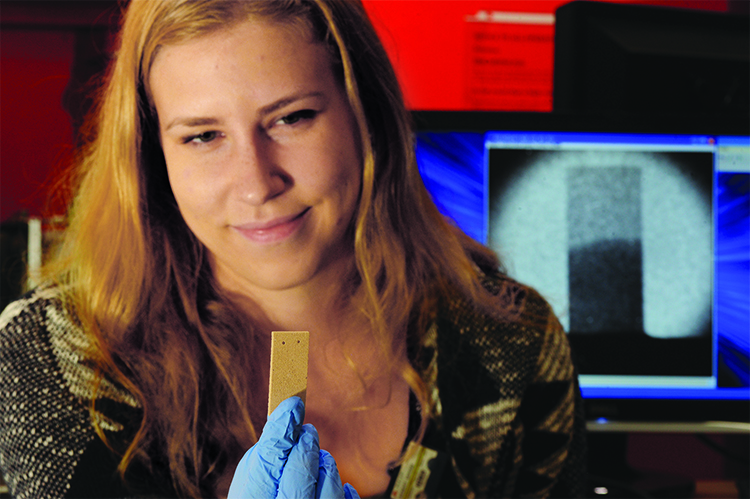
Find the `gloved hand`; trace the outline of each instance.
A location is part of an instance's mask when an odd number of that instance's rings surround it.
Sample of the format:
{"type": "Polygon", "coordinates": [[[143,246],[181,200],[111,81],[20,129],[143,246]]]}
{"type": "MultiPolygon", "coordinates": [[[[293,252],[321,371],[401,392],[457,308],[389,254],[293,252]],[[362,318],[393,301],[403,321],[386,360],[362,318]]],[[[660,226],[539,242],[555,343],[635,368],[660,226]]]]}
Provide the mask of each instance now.
{"type": "Polygon", "coordinates": [[[360,499],[356,490],[348,484],[343,486],[333,457],[326,450],[320,450],[317,431],[311,424],[301,425],[304,418],[304,403],[297,397],[291,397],[280,404],[268,418],[258,442],[245,454],[236,469],[228,494],[228,499],[294,498],[307,499],[360,499]]]}

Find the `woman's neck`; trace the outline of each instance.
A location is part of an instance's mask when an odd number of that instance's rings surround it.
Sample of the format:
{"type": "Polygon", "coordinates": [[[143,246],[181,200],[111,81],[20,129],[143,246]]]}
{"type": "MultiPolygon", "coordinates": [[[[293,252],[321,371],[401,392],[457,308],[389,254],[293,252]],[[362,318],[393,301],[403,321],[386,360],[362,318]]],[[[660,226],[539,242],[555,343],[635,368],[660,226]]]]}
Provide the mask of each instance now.
{"type": "Polygon", "coordinates": [[[301,285],[284,289],[261,289],[248,286],[228,276],[218,275],[218,279],[228,296],[250,317],[255,321],[260,330],[269,333],[275,330],[305,330],[317,337],[328,340],[339,337],[344,323],[350,323],[358,314],[352,311],[346,288],[351,272],[351,264],[343,263],[327,269],[301,285]]]}

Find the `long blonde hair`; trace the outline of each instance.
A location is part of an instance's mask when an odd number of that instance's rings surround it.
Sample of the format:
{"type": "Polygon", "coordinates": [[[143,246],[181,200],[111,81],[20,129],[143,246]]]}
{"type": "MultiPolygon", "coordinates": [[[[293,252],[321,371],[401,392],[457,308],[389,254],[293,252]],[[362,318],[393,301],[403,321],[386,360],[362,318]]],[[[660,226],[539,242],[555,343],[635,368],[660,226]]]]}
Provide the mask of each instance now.
{"type": "Polygon", "coordinates": [[[357,270],[351,281],[351,301],[365,316],[390,366],[402,375],[422,403],[423,428],[431,411],[424,383],[406,357],[407,344],[418,346],[440,298],[459,293],[480,304],[487,302],[475,262],[491,267],[498,265],[493,254],[450,226],[439,213],[423,185],[416,164],[410,120],[392,67],[360,2],[345,0],[294,0],[253,2],[245,0],[132,0],[125,16],[118,49],[95,113],[89,122],[91,139],[80,155],[77,194],[69,214],[69,226],[57,259],[47,267],[47,275],[64,291],[64,300],[93,342],[91,354],[102,376],[111,376],[137,397],[144,412],[138,432],[123,453],[120,469],[123,473],[134,458],[149,460],[148,451],[153,445],[163,445],[175,486],[182,494],[196,496],[216,493],[217,481],[228,465],[258,438],[252,423],[253,407],[264,406],[252,389],[261,376],[254,364],[254,334],[235,334],[248,329],[247,320],[216,284],[203,247],[183,222],[170,189],[148,85],[149,70],[160,47],[213,32],[255,16],[285,23],[300,22],[312,31],[315,38],[329,47],[358,125],[363,156],[361,196],[351,232],[357,270]],[[218,449],[208,462],[204,450],[218,449]],[[231,366],[243,366],[239,376],[231,366]]]}

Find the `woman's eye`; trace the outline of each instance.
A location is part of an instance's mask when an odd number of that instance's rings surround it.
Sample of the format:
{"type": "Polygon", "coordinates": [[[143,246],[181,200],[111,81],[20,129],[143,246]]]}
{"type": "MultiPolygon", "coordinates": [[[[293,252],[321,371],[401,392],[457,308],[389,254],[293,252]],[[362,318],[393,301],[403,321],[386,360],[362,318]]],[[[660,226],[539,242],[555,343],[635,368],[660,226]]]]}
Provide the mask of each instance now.
{"type": "Polygon", "coordinates": [[[303,120],[307,120],[311,119],[315,117],[318,111],[307,109],[309,110],[303,110],[292,113],[279,119],[277,123],[285,125],[293,125],[303,120]]]}
{"type": "Polygon", "coordinates": [[[208,131],[196,135],[192,135],[185,138],[184,141],[186,143],[194,143],[198,144],[207,143],[212,141],[216,139],[219,135],[219,133],[215,131],[208,131]]]}

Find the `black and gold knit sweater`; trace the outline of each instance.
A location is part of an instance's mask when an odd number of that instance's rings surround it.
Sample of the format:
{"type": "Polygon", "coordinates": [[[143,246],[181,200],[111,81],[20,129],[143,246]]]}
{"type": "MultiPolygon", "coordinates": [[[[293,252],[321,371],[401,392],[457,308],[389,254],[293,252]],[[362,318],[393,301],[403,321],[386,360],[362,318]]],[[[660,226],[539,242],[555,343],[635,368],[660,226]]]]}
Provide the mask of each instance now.
{"type": "MultiPolygon", "coordinates": [[[[441,475],[438,497],[583,497],[585,492],[585,427],[580,396],[567,338],[546,302],[534,292],[497,275],[487,279],[487,287],[498,294],[512,288],[521,314],[514,320],[498,320],[479,311],[461,299],[444,305],[419,348],[417,367],[428,386],[434,414],[423,443],[448,455],[448,463],[441,475]]],[[[125,441],[139,425],[141,411],[133,396],[107,380],[99,388],[103,412],[89,412],[94,374],[85,357],[90,341],[64,311],[55,288],[40,288],[8,306],[0,317],[0,470],[13,496],[19,499],[46,497],[174,497],[167,468],[131,466],[126,485],[115,471],[119,459],[96,435],[91,421],[94,416],[113,441],[125,441]]]]}

